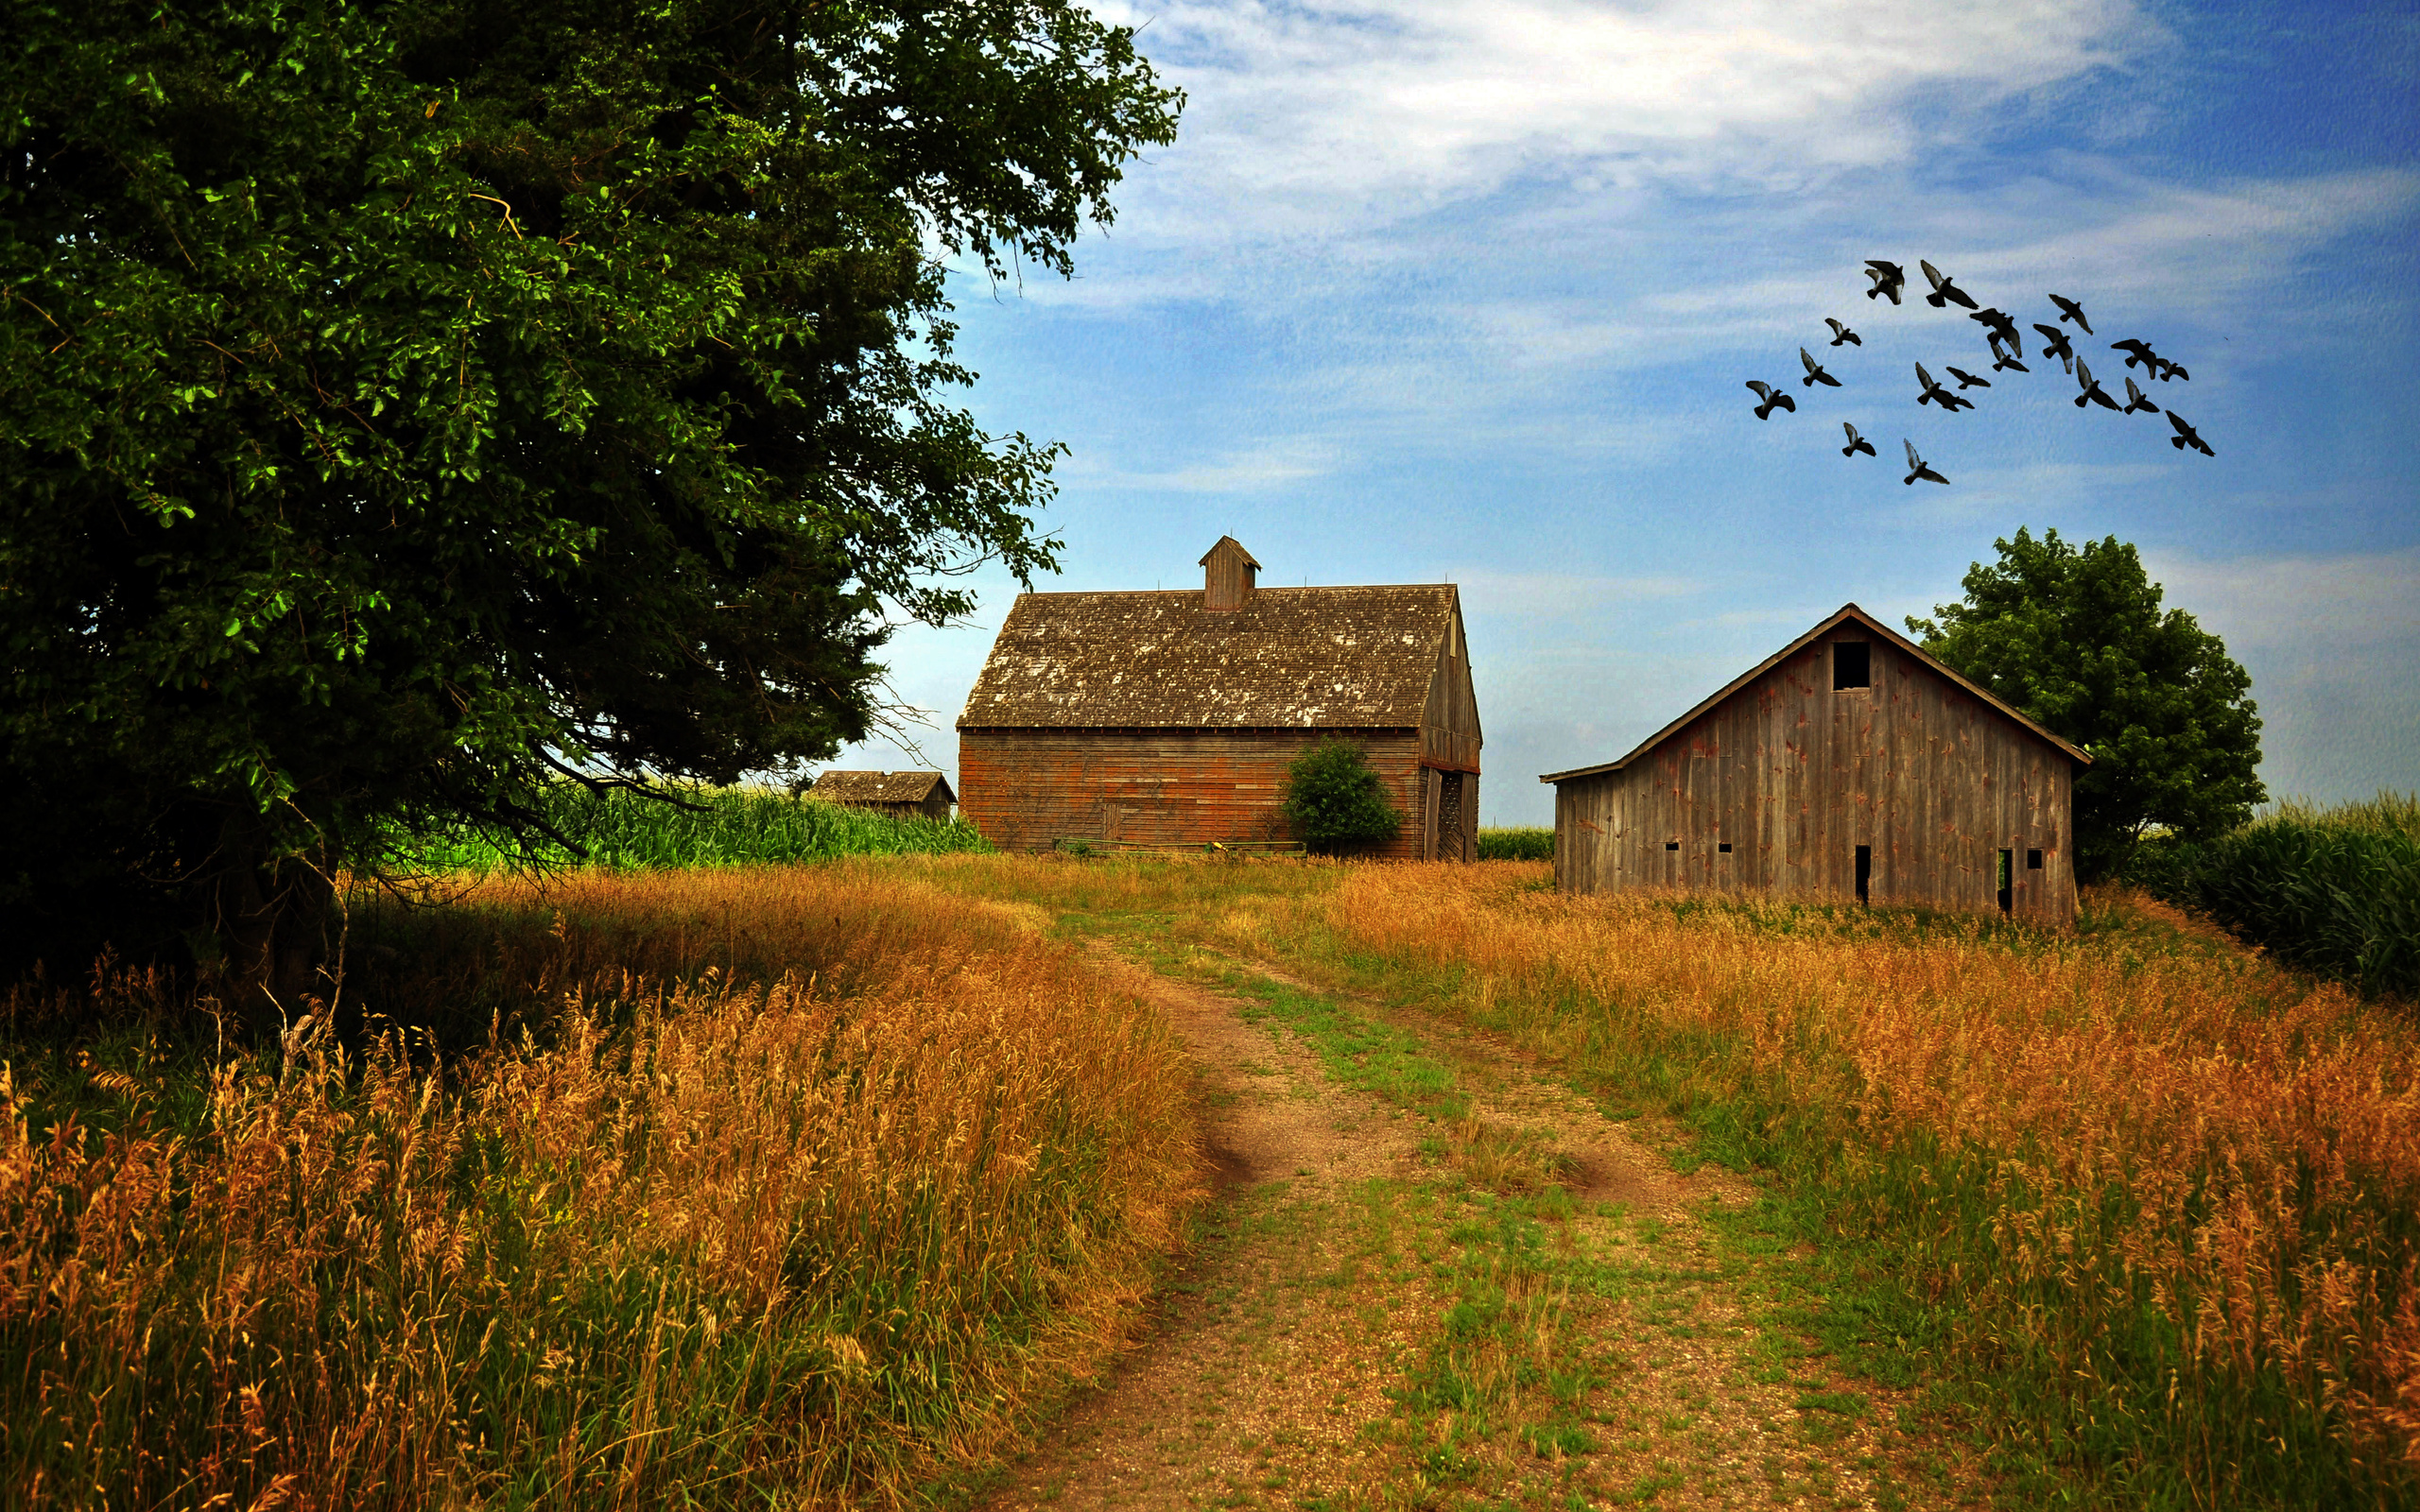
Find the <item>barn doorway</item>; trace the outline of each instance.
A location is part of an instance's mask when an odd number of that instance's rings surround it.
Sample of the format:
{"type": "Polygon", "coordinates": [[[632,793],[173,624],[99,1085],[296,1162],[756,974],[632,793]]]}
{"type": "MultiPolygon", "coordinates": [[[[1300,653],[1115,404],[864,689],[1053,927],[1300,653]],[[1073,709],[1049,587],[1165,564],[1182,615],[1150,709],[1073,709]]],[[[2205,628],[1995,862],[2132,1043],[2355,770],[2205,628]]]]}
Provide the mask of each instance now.
{"type": "Polygon", "coordinates": [[[1996,882],[1996,900],[1998,910],[2005,916],[2013,911],[2014,868],[2014,850],[2009,848],[1997,850],[1996,882]]]}
{"type": "Polygon", "coordinates": [[[1477,782],[1474,774],[1430,768],[1427,775],[1432,785],[1431,829],[1426,837],[1426,856],[1430,859],[1462,861],[1475,860],[1475,846],[1477,782]]]}
{"type": "Polygon", "coordinates": [[[1859,845],[1855,847],[1855,896],[1859,904],[1869,904],[1872,869],[1872,854],[1870,846],[1859,845]]]}

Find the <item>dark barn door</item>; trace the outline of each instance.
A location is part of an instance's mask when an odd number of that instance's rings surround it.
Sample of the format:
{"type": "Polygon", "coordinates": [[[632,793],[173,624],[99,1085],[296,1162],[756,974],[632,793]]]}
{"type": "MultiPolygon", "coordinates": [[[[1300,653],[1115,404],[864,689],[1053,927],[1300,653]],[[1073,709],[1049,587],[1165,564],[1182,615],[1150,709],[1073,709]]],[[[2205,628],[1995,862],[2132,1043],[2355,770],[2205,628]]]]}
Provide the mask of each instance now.
{"type": "Polygon", "coordinates": [[[1476,860],[1477,780],[1475,775],[1431,768],[1424,770],[1424,833],[1421,852],[1422,858],[1465,862],[1476,860]]]}

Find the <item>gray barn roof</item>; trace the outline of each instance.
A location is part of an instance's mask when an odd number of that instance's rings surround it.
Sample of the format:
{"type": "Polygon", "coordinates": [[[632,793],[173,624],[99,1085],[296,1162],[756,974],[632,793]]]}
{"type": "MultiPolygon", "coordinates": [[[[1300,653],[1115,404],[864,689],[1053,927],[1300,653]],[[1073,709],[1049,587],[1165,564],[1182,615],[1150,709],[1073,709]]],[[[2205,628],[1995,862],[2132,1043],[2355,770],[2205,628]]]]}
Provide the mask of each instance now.
{"type": "Polygon", "coordinates": [[[958,723],[959,728],[1416,728],[1423,722],[1430,683],[1459,604],[1454,585],[1259,588],[1234,612],[1209,612],[1201,591],[1026,593],[1012,608],[958,723]]]}
{"type": "Polygon", "coordinates": [[[1550,783],[1618,770],[1640,759],[1701,716],[1845,621],[1853,621],[2015,722],[2020,728],[2054,747],[2079,764],[2090,765],[2092,758],[1897,633],[1852,602],[1820,622],[1815,627],[1685,713],[1616,761],[1540,776],[1541,782],[1550,783]]]}
{"type": "Polygon", "coordinates": [[[946,801],[955,801],[942,773],[934,771],[826,771],[818,776],[809,790],[816,797],[829,801],[856,804],[917,804],[925,801],[939,784],[946,801]]]}

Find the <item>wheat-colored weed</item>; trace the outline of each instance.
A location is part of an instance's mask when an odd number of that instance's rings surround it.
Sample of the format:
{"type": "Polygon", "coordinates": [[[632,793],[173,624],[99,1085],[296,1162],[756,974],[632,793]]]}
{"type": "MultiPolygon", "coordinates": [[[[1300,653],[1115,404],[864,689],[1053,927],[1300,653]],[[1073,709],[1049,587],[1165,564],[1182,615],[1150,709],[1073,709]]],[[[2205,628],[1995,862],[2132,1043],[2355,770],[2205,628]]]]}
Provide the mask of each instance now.
{"type": "Polygon", "coordinates": [[[922,1476],[996,1452],[1036,1402],[1113,1349],[1199,1184],[1183,1058],[1161,1022],[1023,919],[961,901],[895,869],[852,867],[570,878],[548,890],[492,880],[458,901],[448,919],[477,950],[389,971],[387,1005],[473,983],[498,1007],[494,1041],[439,1059],[389,1034],[348,1056],[315,1019],[289,1037],[284,1053],[219,1063],[198,1130],[163,1127],[140,1100],[106,1133],[47,1113],[44,1091],[0,1069],[0,1391],[7,1399],[0,1474],[26,1506],[655,1505],[675,1492],[710,1503],[897,1503],[922,1476]]]}
{"type": "Polygon", "coordinates": [[[1907,1241],[1935,1292],[1970,1307],[1969,1345],[1993,1358],[2034,1357],[2039,1379],[2065,1380],[2078,1420],[2114,1412],[2166,1419],[2161,1454],[2205,1435],[2212,1463],[2187,1468],[2215,1502],[2226,1502],[2245,1442],[2269,1453],[2341,1455],[2353,1484],[2411,1489],[2420,1475],[2420,1328],[2413,1275],[2420,1226],[2420,1036],[2389,1013],[2238,952],[2145,953],[1984,925],[1907,921],[1737,900],[1717,904],[1643,895],[1577,899],[1541,893],[1498,867],[1356,869],[1332,890],[1298,897],[1294,923],[1322,930],[1343,949],[1440,973],[1466,1011],[1567,1062],[1635,1075],[1649,1064],[1679,1101],[1742,1100],[1800,1123],[1805,1144],[1839,1143],[1830,1179],[1873,1211],[1840,1214],[1846,1227],[1869,1217],[1907,1241]]]}

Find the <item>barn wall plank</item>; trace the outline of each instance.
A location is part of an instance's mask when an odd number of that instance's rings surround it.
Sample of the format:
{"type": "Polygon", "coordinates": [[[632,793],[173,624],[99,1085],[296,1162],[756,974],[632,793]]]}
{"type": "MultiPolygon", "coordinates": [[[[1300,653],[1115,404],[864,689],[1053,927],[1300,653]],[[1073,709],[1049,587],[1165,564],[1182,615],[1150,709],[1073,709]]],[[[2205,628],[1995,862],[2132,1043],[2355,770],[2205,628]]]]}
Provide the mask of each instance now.
{"type": "MultiPolygon", "coordinates": [[[[1278,808],[1283,800],[1288,765],[1306,747],[1332,732],[1317,730],[961,730],[959,811],[991,843],[1011,851],[1046,849],[1063,837],[1078,837],[1166,845],[1197,845],[1222,840],[1267,840],[1291,837],[1278,808]]],[[[1408,820],[1396,840],[1372,853],[1405,860],[1418,854],[1424,798],[1419,732],[1353,731],[1408,820]]]]}

